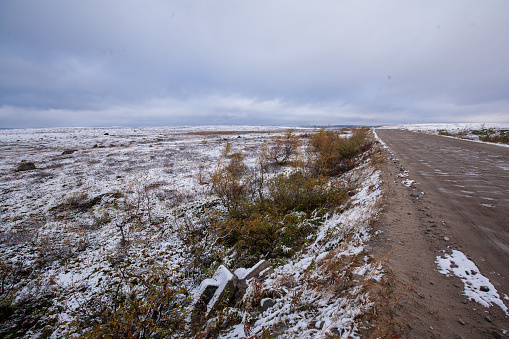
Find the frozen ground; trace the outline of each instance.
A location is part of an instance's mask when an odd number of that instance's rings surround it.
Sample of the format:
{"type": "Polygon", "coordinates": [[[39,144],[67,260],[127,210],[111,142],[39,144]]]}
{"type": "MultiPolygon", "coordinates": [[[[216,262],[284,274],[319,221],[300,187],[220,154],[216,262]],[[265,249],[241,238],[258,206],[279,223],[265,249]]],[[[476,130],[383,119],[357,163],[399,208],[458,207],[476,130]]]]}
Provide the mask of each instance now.
{"type": "MultiPolygon", "coordinates": [[[[0,300],[3,308],[0,337],[60,337],[66,333],[80,333],[79,319],[112,303],[120,295],[143,295],[148,280],[158,282],[159,276],[181,288],[171,301],[184,305],[189,302],[189,294],[222,263],[233,269],[232,254],[216,244],[218,239],[202,239],[202,243],[189,247],[188,236],[204,223],[209,206],[217,205],[218,199],[212,195],[208,179],[223,155],[226,143],[246,154],[246,165],[255,167],[258,152],[272,137],[283,132],[283,128],[214,126],[185,128],[67,128],[0,131],[0,258],[2,281],[0,300]],[[197,252],[214,259],[204,269],[195,262],[197,252]],[[19,164],[33,162],[35,170],[17,171],[19,164]]],[[[230,338],[265,332],[269,328],[297,337],[325,337],[331,333],[346,337],[358,337],[361,327],[359,319],[373,304],[363,285],[382,278],[382,267],[363,255],[363,245],[370,237],[370,220],[377,214],[380,195],[380,174],[367,157],[365,162],[342,178],[346,186],[356,188],[356,192],[346,205],[320,219],[317,234],[309,238],[308,245],[290,258],[274,263],[274,273],[264,282],[252,282],[243,301],[253,307],[236,309],[240,323],[225,329],[221,335],[230,338]],[[259,309],[260,295],[270,295],[276,304],[264,313],[259,309]],[[340,270],[329,275],[333,268],[340,270]]],[[[271,175],[287,171],[283,168],[274,171],[271,175]]]]}

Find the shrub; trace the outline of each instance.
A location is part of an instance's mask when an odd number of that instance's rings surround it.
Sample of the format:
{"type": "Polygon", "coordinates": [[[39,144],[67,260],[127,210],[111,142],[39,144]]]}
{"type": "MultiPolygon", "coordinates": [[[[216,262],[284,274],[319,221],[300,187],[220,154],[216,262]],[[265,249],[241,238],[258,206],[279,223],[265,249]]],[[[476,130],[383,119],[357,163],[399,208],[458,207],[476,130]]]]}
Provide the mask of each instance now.
{"type": "Polygon", "coordinates": [[[309,221],[319,210],[323,212],[330,208],[337,207],[347,199],[346,189],[337,183],[329,181],[322,177],[318,178],[307,175],[302,171],[296,171],[290,174],[282,174],[269,179],[266,184],[267,195],[253,200],[245,199],[235,211],[230,210],[228,214],[216,218],[214,222],[219,236],[227,246],[236,247],[239,253],[243,253],[257,257],[261,255],[269,257],[281,257],[290,256],[301,247],[307,237],[316,229],[317,225],[309,221]]]}
{"type": "Polygon", "coordinates": [[[246,260],[257,261],[261,255],[270,258],[287,257],[298,251],[323,220],[321,217],[330,209],[339,207],[347,198],[347,188],[338,180],[331,178],[352,168],[361,160],[360,154],[369,149],[372,143],[368,138],[369,129],[354,129],[349,137],[342,136],[339,131],[321,129],[310,136],[309,154],[311,158],[306,167],[296,169],[290,173],[280,174],[269,178],[263,177],[271,163],[281,165],[287,163],[301,141],[288,130],[284,136],[273,139],[273,143],[263,150],[258,159],[259,167],[257,172],[249,171],[244,162],[244,154],[228,151],[229,161],[225,164],[220,164],[211,175],[212,191],[219,197],[226,209],[224,213],[214,215],[211,221],[216,233],[216,238],[228,247],[236,248],[238,253],[246,260]]]}
{"type": "Polygon", "coordinates": [[[272,139],[268,147],[262,155],[275,164],[279,165],[283,165],[287,164],[294,155],[297,154],[297,150],[301,143],[300,138],[294,134],[294,130],[288,129],[283,136],[277,136],[272,139]]]}
{"type": "Polygon", "coordinates": [[[248,169],[244,162],[245,156],[240,152],[235,152],[230,155],[230,159],[228,164],[220,164],[216,170],[211,175],[212,190],[221,200],[226,209],[231,213],[238,210],[239,207],[246,198],[251,183],[251,179],[248,175],[249,173],[248,169]]]}
{"type": "Polygon", "coordinates": [[[334,176],[345,172],[353,168],[357,163],[356,156],[365,151],[371,146],[372,142],[368,140],[368,136],[369,128],[354,129],[351,136],[343,137],[339,131],[335,130],[327,130],[323,128],[311,135],[308,149],[312,158],[309,166],[312,172],[317,175],[334,176]]]}
{"type": "Polygon", "coordinates": [[[438,130],[438,134],[440,135],[447,136],[452,136],[452,134],[448,131],[443,129],[439,129],[441,130],[438,130]]]}
{"type": "Polygon", "coordinates": [[[345,196],[342,189],[334,185],[330,185],[329,182],[322,177],[315,177],[307,175],[301,171],[296,171],[288,175],[278,175],[268,182],[267,186],[270,198],[269,203],[281,214],[285,214],[292,211],[299,211],[310,212],[321,207],[330,207],[339,205],[343,200],[345,196]]]}
{"type": "Polygon", "coordinates": [[[89,338],[141,338],[166,337],[179,333],[183,335],[185,331],[185,319],[188,313],[187,306],[189,302],[189,293],[184,287],[178,287],[173,284],[165,270],[161,267],[141,274],[135,274],[125,269],[117,270],[120,280],[115,294],[109,293],[110,300],[105,301],[100,295],[90,299],[85,306],[76,310],[75,319],[70,325],[71,330],[80,333],[80,337],[89,338]]]}
{"type": "Polygon", "coordinates": [[[479,136],[479,140],[486,142],[502,143],[509,144],[509,130],[506,130],[491,128],[487,129],[482,129],[477,131],[473,131],[473,133],[479,136]]]}

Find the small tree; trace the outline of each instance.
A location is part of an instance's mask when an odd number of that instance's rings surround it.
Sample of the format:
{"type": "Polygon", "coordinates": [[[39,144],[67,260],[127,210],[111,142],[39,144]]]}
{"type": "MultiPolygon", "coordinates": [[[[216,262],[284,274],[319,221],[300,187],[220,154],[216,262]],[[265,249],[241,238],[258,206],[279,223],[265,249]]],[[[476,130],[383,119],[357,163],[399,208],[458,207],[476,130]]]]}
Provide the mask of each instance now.
{"type": "Polygon", "coordinates": [[[287,164],[294,155],[298,153],[298,147],[300,146],[301,142],[300,138],[294,134],[294,130],[290,129],[285,132],[285,135],[279,135],[272,138],[269,144],[261,149],[260,159],[263,159],[263,162],[267,164],[283,165],[287,164]]]}
{"type": "Polygon", "coordinates": [[[251,182],[248,169],[244,162],[245,156],[240,152],[233,152],[227,165],[221,164],[211,175],[212,190],[220,199],[230,214],[238,210],[240,205],[245,199],[248,193],[251,182]]]}

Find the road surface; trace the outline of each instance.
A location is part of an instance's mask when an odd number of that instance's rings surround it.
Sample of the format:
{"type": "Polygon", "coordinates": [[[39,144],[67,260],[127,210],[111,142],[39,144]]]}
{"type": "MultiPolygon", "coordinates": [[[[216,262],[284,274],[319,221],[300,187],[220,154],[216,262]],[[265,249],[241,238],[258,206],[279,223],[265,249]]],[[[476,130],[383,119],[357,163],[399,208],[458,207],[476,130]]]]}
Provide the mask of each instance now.
{"type": "Polygon", "coordinates": [[[388,189],[388,208],[380,223],[379,227],[386,232],[385,241],[390,244],[391,264],[397,276],[421,297],[415,300],[422,308],[408,311],[414,319],[410,337],[446,337],[462,335],[469,339],[468,330],[477,338],[509,330],[509,318],[496,306],[486,309],[465,299],[462,282],[458,279],[448,278],[437,272],[435,260],[437,256],[457,248],[471,259],[496,288],[505,304],[509,306],[509,300],[503,297],[509,295],[509,148],[500,146],[396,129],[377,129],[376,133],[393,155],[387,170],[387,180],[392,184],[388,189]],[[416,183],[407,187],[401,183],[405,179],[413,179],[416,183]]]}

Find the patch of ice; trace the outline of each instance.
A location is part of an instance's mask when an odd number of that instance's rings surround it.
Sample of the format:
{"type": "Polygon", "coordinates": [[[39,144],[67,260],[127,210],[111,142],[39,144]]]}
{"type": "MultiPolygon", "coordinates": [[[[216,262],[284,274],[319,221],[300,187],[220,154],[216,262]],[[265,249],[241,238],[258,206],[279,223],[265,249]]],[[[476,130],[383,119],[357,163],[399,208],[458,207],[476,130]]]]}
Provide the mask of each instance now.
{"type": "Polygon", "coordinates": [[[473,300],[486,307],[490,307],[493,303],[497,305],[509,316],[508,308],[504,304],[496,290],[487,277],[482,275],[476,265],[461,252],[453,249],[452,254],[446,254],[444,258],[437,256],[436,262],[439,268],[439,272],[448,276],[453,274],[459,277],[464,284],[464,294],[471,300],[473,300]],[[481,291],[481,287],[488,289],[485,291],[481,291]]]}

